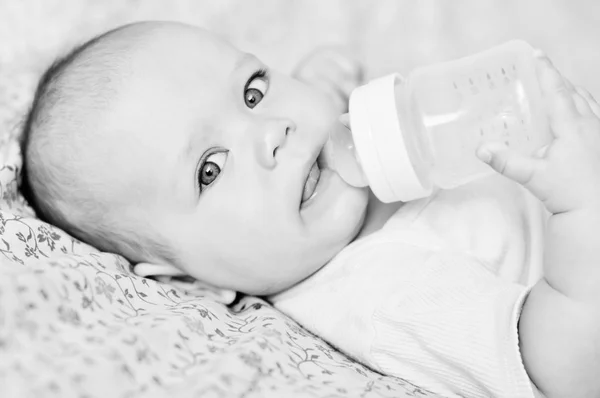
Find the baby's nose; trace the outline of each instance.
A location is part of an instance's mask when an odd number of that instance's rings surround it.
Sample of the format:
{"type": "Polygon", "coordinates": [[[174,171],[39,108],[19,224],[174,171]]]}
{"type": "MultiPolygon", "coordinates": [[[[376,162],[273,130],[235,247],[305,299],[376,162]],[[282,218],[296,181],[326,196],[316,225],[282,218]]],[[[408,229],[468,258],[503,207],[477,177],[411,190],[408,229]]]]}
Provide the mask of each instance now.
{"type": "Polygon", "coordinates": [[[296,126],[292,121],[286,120],[279,120],[270,123],[265,126],[265,131],[263,141],[260,148],[259,161],[264,167],[273,168],[277,163],[277,153],[280,148],[284,146],[288,138],[288,135],[292,133],[296,130],[296,126]]]}

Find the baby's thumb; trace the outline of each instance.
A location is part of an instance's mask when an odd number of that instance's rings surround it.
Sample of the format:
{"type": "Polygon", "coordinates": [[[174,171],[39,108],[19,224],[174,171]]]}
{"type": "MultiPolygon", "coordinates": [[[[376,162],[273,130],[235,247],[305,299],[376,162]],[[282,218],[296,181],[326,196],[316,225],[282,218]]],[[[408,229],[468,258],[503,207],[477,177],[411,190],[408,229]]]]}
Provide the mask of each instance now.
{"type": "Polygon", "coordinates": [[[542,160],[538,158],[525,156],[513,150],[501,143],[496,142],[494,143],[487,143],[478,148],[477,155],[479,159],[486,163],[499,173],[523,185],[530,190],[535,191],[536,176],[541,166],[542,160]]]}

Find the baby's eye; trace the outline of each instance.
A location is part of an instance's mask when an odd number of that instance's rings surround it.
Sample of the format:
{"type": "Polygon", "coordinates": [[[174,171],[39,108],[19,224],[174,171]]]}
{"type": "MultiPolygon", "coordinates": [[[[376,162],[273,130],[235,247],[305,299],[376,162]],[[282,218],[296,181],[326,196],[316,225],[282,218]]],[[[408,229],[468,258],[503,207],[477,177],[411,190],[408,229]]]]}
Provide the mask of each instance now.
{"type": "Polygon", "coordinates": [[[227,153],[223,151],[221,152],[217,152],[209,155],[202,164],[199,171],[198,180],[198,184],[201,191],[207,187],[211,184],[217,179],[223,168],[227,157],[227,153]]]}
{"type": "Polygon", "coordinates": [[[264,70],[260,70],[251,77],[246,85],[244,92],[244,100],[246,105],[251,109],[255,107],[263,98],[267,91],[268,87],[268,83],[267,72],[264,70]]]}

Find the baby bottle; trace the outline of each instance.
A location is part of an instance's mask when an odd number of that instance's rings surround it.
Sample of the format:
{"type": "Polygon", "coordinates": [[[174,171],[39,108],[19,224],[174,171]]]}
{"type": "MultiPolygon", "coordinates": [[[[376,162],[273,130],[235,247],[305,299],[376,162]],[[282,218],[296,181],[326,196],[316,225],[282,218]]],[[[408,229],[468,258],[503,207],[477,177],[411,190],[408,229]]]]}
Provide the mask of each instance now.
{"type": "Polygon", "coordinates": [[[416,69],[405,79],[395,74],[376,79],[353,91],[350,98],[349,111],[351,132],[342,129],[331,134],[329,146],[334,168],[347,183],[356,186],[370,186],[375,195],[384,202],[406,201],[429,196],[435,188],[450,189],[494,172],[491,168],[476,157],[476,149],[484,142],[499,141],[524,154],[530,154],[551,141],[553,137],[548,127],[534,65],[533,48],[524,41],[511,41],[483,52],[461,59],[416,69]]]}

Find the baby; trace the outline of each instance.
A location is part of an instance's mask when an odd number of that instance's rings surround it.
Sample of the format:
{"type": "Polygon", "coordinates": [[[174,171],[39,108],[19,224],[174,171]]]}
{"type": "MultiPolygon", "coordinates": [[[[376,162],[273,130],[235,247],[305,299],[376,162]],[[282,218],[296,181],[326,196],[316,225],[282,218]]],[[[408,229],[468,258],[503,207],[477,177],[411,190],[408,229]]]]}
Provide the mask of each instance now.
{"type": "Polygon", "coordinates": [[[556,141],[533,158],[521,157],[507,148],[493,145],[479,149],[478,156],[508,178],[498,176],[412,203],[381,204],[366,190],[348,186],[328,166],[324,149],[330,130],[340,128],[338,118],[342,110],[323,92],[270,69],[259,60],[200,29],[176,23],[148,22],[125,26],[94,39],[52,66],[42,77],[24,131],[22,146],[24,158],[23,190],[40,217],[101,249],[120,253],[134,263],[139,274],[187,274],[218,290],[266,296],[274,305],[358,360],[381,372],[402,377],[435,392],[449,396],[486,397],[587,397],[600,396],[600,267],[596,266],[600,248],[595,228],[600,222],[600,106],[583,91],[574,89],[541,54],[536,62],[556,141]],[[545,217],[534,198],[514,180],[542,201],[549,213],[541,275],[542,231],[545,217]]]}

